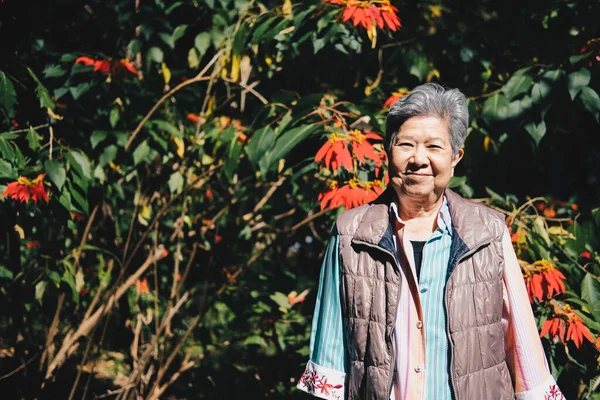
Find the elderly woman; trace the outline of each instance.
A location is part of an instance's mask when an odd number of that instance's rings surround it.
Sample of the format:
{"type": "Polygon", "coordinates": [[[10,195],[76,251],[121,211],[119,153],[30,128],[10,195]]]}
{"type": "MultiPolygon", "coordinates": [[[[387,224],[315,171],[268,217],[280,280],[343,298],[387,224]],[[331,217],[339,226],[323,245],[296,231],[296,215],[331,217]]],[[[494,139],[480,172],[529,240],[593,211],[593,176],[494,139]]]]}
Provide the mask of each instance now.
{"type": "Polygon", "coordinates": [[[310,343],[310,359],[297,387],[322,399],[455,399],[459,400],[506,399],[564,399],[549,371],[520,270],[502,214],[466,200],[446,187],[463,155],[462,146],[467,133],[468,114],[464,95],[456,89],[448,90],[435,83],[417,86],[411,93],[394,104],[387,117],[386,149],[389,160],[390,187],[374,202],[345,212],[338,217],[323,263],[310,343]]]}

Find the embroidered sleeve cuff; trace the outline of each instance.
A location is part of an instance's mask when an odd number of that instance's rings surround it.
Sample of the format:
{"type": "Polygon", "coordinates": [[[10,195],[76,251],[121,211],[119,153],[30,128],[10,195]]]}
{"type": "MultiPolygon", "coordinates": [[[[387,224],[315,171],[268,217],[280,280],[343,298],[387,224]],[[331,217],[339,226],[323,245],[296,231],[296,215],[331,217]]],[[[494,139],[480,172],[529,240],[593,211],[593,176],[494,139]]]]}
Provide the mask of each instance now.
{"type": "Polygon", "coordinates": [[[343,372],[321,366],[309,361],[305,371],[300,379],[298,383],[297,388],[314,396],[320,398],[325,399],[344,400],[345,382],[345,373],[343,372]]]}
{"type": "Polygon", "coordinates": [[[517,400],[564,400],[565,398],[561,392],[553,377],[552,376],[545,382],[539,385],[531,390],[524,392],[516,393],[515,398],[517,400]]]}

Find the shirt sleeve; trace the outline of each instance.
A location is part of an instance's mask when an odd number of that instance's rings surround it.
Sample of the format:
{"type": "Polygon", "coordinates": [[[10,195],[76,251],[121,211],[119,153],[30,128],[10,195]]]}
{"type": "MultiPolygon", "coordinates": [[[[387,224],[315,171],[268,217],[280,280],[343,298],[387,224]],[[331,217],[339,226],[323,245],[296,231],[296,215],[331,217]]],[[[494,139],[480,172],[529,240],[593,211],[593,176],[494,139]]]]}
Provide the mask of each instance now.
{"type": "Polygon", "coordinates": [[[319,398],[328,399],[345,399],[346,358],[343,333],[343,322],[340,293],[341,287],[339,253],[339,237],[334,227],[330,241],[327,248],[320,275],[320,279],[311,332],[310,349],[310,358],[307,364],[306,369],[298,383],[297,388],[319,398]]]}
{"type": "Polygon", "coordinates": [[[527,294],[524,281],[516,255],[512,246],[509,232],[505,230],[502,242],[503,253],[505,265],[504,276],[504,299],[503,322],[505,333],[506,360],[513,379],[516,400],[562,400],[565,399],[549,371],[546,357],[539,336],[537,327],[527,294]]]}

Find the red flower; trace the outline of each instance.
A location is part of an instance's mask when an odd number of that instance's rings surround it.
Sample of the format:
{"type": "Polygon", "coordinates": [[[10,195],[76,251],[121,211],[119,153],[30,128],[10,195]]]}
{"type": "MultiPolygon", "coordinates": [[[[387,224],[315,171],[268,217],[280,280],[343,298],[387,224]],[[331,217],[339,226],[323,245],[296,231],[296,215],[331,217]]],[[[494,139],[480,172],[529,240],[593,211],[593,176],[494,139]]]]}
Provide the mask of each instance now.
{"type": "Polygon", "coordinates": [[[569,305],[562,306],[559,302],[554,302],[554,313],[553,317],[546,320],[542,326],[540,333],[540,337],[544,337],[548,333],[551,340],[557,337],[563,342],[572,341],[578,349],[583,342],[584,338],[596,345],[596,341],[579,316],[573,311],[569,305]]]}
{"type": "Polygon", "coordinates": [[[209,189],[207,189],[205,193],[205,195],[207,199],[211,199],[213,198],[213,194],[211,190],[209,189]]]}
{"type": "Polygon", "coordinates": [[[526,234],[522,231],[517,231],[511,235],[511,242],[514,243],[518,243],[521,236],[526,236],[526,234]]]}
{"type": "Polygon", "coordinates": [[[592,255],[591,252],[587,251],[583,251],[580,255],[581,258],[588,259],[592,259],[592,255]]]}
{"type": "Polygon", "coordinates": [[[339,188],[337,181],[332,181],[329,190],[319,195],[318,199],[321,203],[321,210],[326,208],[335,209],[343,204],[347,210],[356,207],[374,200],[383,192],[383,185],[381,181],[377,180],[370,182],[361,182],[356,179],[352,179],[345,185],[339,188]]]}
{"type": "Polygon", "coordinates": [[[187,116],[187,119],[193,123],[196,124],[199,122],[200,118],[198,115],[191,113],[190,112],[187,116]]]}
{"type": "Polygon", "coordinates": [[[547,218],[553,218],[556,216],[556,212],[554,209],[550,208],[545,208],[543,211],[544,216],[547,218]]]}
{"type": "Polygon", "coordinates": [[[48,196],[43,182],[44,174],[39,174],[36,178],[30,181],[27,177],[19,177],[17,181],[9,183],[2,195],[2,197],[8,196],[15,200],[25,203],[31,198],[35,204],[42,199],[49,203],[48,196]]]}
{"type": "MultiPolygon", "coordinates": [[[[595,38],[590,40],[581,48],[580,53],[582,53],[591,52],[592,57],[594,57],[599,63],[600,61],[600,38],[595,38]]],[[[592,61],[590,59],[589,65],[591,66],[592,65],[592,61]]]]}
{"type": "Polygon", "coordinates": [[[84,216],[76,212],[71,212],[71,216],[74,221],[79,222],[83,220],[84,220],[84,216]]]}
{"type": "Polygon", "coordinates": [[[579,210],[578,209],[578,205],[574,203],[572,204],[571,205],[571,209],[575,211],[579,210]]]}
{"type": "Polygon", "coordinates": [[[364,134],[358,130],[354,130],[349,134],[352,145],[353,152],[356,157],[360,160],[361,164],[365,164],[365,157],[369,158],[376,161],[380,160],[380,157],[371,143],[365,139],[370,139],[383,140],[381,136],[375,133],[371,132],[364,134]]]}
{"type": "Polygon", "coordinates": [[[388,108],[390,107],[397,101],[401,98],[407,95],[410,91],[404,88],[402,88],[397,91],[392,93],[392,94],[384,103],[382,107],[383,108],[388,108]]]}
{"type": "Polygon", "coordinates": [[[216,244],[220,243],[222,240],[223,239],[222,236],[217,234],[215,237],[214,242],[216,244]]]}
{"type": "Polygon", "coordinates": [[[40,247],[40,242],[38,240],[35,240],[27,242],[26,247],[29,251],[31,249],[40,247]]]}
{"type": "Polygon", "coordinates": [[[138,294],[145,293],[150,293],[147,280],[146,278],[142,280],[143,281],[137,280],[134,284],[137,288],[137,290],[138,294]]]}
{"type": "Polygon", "coordinates": [[[541,202],[542,203],[538,203],[536,207],[538,211],[542,212],[544,211],[546,207],[545,203],[541,202]]]}
{"type": "Polygon", "coordinates": [[[346,143],[347,143],[347,138],[342,134],[335,132],[333,132],[330,136],[329,140],[323,145],[317,153],[314,160],[316,164],[323,160],[325,165],[328,169],[338,170],[343,166],[346,170],[351,171],[353,168],[352,157],[346,143]]]}
{"type": "Polygon", "coordinates": [[[120,73],[127,71],[133,74],[139,74],[133,63],[125,59],[119,60],[114,61],[110,59],[106,60],[96,60],[90,57],[84,56],[76,58],[75,63],[81,63],[86,65],[90,65],[94,67],[94,72],[100,71],[100,72],[111,75],[116,75],[120,73]]]}
{"type": "Polygon", "coordinates": [[[351,20],[354,26],[362,25],[367,31],[371,31],[375,25],[382,30],[385,26],[392,31],[396,31],[402,25],[397,14],[398,9],[390,4],[389,0],[376,1],[338,0],[324,0],[322,1],[337,5],[345,5],[342,20],[344,22],[351,20]]]}
{"type": "Polygon", "coordinates": [[[557,269],[555,265],[547,260],[543,259],[531,264],[522,265],[525,280],[530,302],[533,302],[534,298],[541,302],[545,298],[550,298],[561,293],[564,293],[566,289],[564,282],[566,278],[562,272],[557,269]]]}

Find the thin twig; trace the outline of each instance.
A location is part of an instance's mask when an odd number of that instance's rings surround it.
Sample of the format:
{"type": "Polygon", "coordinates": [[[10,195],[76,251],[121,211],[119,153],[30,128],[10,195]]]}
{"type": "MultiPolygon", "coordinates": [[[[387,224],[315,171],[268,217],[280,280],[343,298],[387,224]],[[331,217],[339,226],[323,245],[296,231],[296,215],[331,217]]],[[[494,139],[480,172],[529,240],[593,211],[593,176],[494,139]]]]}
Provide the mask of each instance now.
{"type": "Polygon", "coordinates": [[[50,124],[41,124],[43,125],[38,125],[34,127],[27,127],[29,128],[15,130],[3,132],[1,133],[24,133],[29,132],[30,128],[31,129],[35,131],[41,129],[50,127],[50,124]]]}
{"type": "Polygon", "coordinates": [[[323,210],[306,218],[298,223],[288,230],[285,232],[292,232],[296,230],[302,226],[327,213],[331,211],[332,210],[326,209],[323,210]]]}
{"type": "Polygon", "coordinates": [[[203,76],[208,70],[219,58],[224,50],[219,50],[213,57],[199,74],[192,78],[181,83],[161,97],[158,101],[150,110],[138,125],[133,132],[130,137],[125,147],[125,151],[128,151],[133,141],[142,128],[154,113],[160,106],[163,102],[185,86],[202,81],[212,79],[212,77],[203,76]]]}
{"type": "Polygon", "coordinates": [[[2,380],[8,378],[23,369],[37,358],[37,354],[34,355],[34,356],[29,359],[29,360],[22,364],[17,368],[9,373],[6,374],[2,376],[0,376],[0,380],[2,380]]]}

